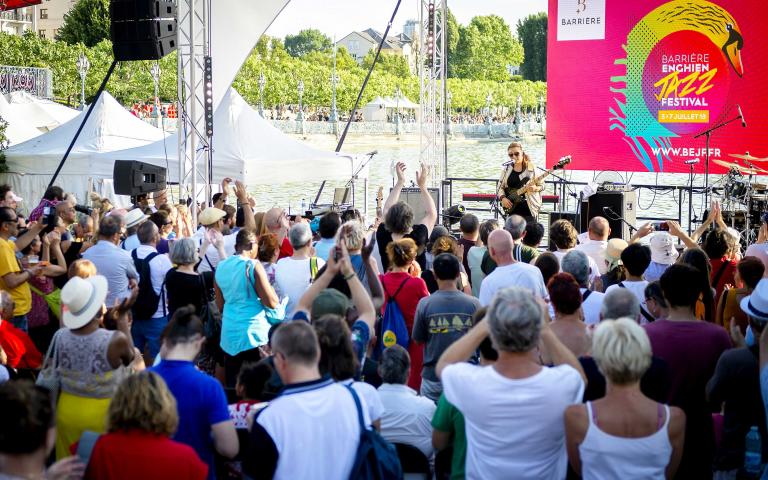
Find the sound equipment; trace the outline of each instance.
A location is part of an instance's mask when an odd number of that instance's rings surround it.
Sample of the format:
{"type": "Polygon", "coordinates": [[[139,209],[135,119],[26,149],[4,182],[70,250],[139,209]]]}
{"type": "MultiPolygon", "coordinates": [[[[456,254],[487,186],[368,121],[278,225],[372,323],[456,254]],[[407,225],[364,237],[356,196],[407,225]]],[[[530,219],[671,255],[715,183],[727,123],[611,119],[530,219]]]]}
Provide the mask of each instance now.
{"type": "MultiPolygon", "coordinates": [[[[584,231],[579,228],[578,221],[578,214],[574,212],[548,212],[549,218],[549,224],[550,226],[555,222],[559,220],[566,220],[573,224],[578,232],[584,231]]],[[[548,236],[548,248],[550,251],[554,251],[557,249],[553,242],[548,236]]],[[[547,231],[549,230],[547,227],[547,231]]]]}
{"type": "MultiPolygon", "coordinates": [[[[408,204],[412,209],[414,213],[414,225],[422,220],[426,212],[426,209],[421,200],[421,190],[418,188],[403,188],[401,191],[400,200],[408,204]]],[[[427,189],[435,204],[438,212],[441,204],[440,199],[440,188],[429,188],[427,189]]]]}
{"type": "Polygon", "coordinates": [[[622,218],[627,222],[634,226],[636,222],[636,192],[632,191],[600,191],[589,197],[588,202],[582,203],[582,227],[580,231],[587,231],[588,224],[591,219],[597,216],[602,216],[608,220],[611,231],[609,238],[622,238],[627,240],[632,236],[629,227],[620,219],[622,218]]]}
{"type": "Polygon", "coordinates": [[[111,24],[110,31],[115,61],[148,60],[157,60],[177,49],[177,17],[176,3],[172,0],[111,0],[110,5],[111,24]]]}
{"type": "Polygon", "coordinates": [[[114,190],[116,194],[135,196],[166,189],[166,170],[165,168],[138,161],[120,160],[116,160],[114,166],[113,174],[114,184],[114,190]]]}

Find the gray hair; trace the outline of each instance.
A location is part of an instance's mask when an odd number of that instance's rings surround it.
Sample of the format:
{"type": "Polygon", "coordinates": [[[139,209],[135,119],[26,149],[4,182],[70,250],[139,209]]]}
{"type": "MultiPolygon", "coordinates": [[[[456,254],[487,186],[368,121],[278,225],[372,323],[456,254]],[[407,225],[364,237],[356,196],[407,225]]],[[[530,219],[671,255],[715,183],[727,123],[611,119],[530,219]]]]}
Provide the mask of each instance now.
{"type": "Polygon", "coordinates": [[[363,246],[365,240],[366,232],[364,227],[360,221],[356,220],[349,220],[343,224],[339,230],[339,236],[344,233],[344,238],[346,241],[348,250],[353,251],[360,250],[363,246]]]}
{"type": "Polygon", "coordinates": [[[510,233],[514,241],[516,241],[522,238],[525,232],[527,224],[526,220],[522,216],[516,215],[510,215],[506,220],[505,224],[504,229],[510,233]]]}
{"type": "Polygon", "coordinates": [[[613,320],[626,317],[631,318],[637,321],[640,315],[640,303],[633,293],[627,289],[623,288],[614,288],[603,297],[603,302],[600,313],[602,320],[613,320]]]}
{"type": "Polygon", "coordinates": [[[587,287],[589,282],[590,272],[589,260],[587,256],[584,252],[577,250],[570,250],[561,260],[561,268],[563,272],[570,273],[581,287],[587,287]]]}
{"type": "Polygon", "coordinates": [[[391,384],[406,384],[411,363],[409,353],[401,346],[396,344],[383,350],[379,364],[379,372],[383,382],[391,384]]]}
{"type": "Polygon", "coordinates": [[[499,290],[494,297],[488,309],[486,316],[493,345],[497,350],[511,352],[526,352],[536,347],[538,343],[541,329],[542,309],[529,289],[518,287],[512,287],[499,290]]]}
{"type": "Polygon", "coordinates": [[[290,228],[288,236],[291,246],[295,249],[299,249],[308,245],[312,239],[312,233],[309,225],[305,223],[297,223],[290,228]]]}
{"type": "Polygon", "coordinates": [[[199,260],[196,243],[192,238],[187,237],[175,241],[170,252],[170,259],[173,264],[180,265],[196,264],[199,260]]]}

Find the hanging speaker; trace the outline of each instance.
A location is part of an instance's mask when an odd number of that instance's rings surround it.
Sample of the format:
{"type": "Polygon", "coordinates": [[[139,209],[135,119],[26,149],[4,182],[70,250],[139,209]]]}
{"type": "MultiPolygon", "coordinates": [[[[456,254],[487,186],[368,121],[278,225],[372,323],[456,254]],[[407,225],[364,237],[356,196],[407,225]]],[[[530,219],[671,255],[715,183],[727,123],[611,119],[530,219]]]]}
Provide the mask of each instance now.
{"type": "Polygon", "coordinates": [[[118,160],[114,163],[113,177],[115,193],[119,195],[126,195],[135,196],[151,192],[166,190],[166,170],[165,168],[138,161],[118,160]]]}
{"type": "Polygon", "coordinates": [[[115,59],[119,61],[146,60],[157,60],[177,49],[177,11],[175,2],[171,0],[112,0],[110,4],[110,12],[111,18],[110,31],[115,59]]]}

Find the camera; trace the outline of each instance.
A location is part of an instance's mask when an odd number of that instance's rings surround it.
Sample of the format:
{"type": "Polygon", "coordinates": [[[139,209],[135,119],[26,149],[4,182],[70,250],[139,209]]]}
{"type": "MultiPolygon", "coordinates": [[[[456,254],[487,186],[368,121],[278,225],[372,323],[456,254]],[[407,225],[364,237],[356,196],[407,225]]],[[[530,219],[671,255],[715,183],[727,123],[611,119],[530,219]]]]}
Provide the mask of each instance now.
{"type": "Polygon", "coordinates": [[[89,216],[93,214],[93,209],[89,207],[84,205],[76,204],[73,208],[78,212],[89,216]]]}
{"type": "Polygon", "coordinates": [[[654,222],[652,225],[655,231],[669,231],[669,227],[668,223],[664,221],[665,222],[654,222]]]}

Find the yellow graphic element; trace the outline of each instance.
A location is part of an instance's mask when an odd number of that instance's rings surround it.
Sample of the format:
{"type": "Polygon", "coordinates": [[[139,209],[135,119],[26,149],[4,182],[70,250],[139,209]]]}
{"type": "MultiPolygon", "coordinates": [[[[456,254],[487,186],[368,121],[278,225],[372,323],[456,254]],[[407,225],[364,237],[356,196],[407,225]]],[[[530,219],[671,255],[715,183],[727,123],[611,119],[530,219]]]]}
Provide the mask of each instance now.
{"type": "Polygon", "coordinates": [[[706,72],[693,72],[681,79],[679,77],[680,72],[674,71],[669,74],[655,83],[654,87],[662,87],[660,93],[655,96],[657,100],[669,97],[674,94],[678,98],[687,96],[692,93],[697,96],[701,95],[714,87],[710,83],[719,69],[715,68],[706,72]]]}
{"type": "Polygon", "coordinates": [[[391,330],[386,330],[383,335],[383,343],[386,348],[388,348],[396,344],[397,342],[397,338],[395,333],[391,330]]]}
{"type": "Polygon", "coordinates": [[[660,110],[658,113],[658,119],[659,123],[708,123],[710,118],[710,112],[707,110],[660,110]]]}

